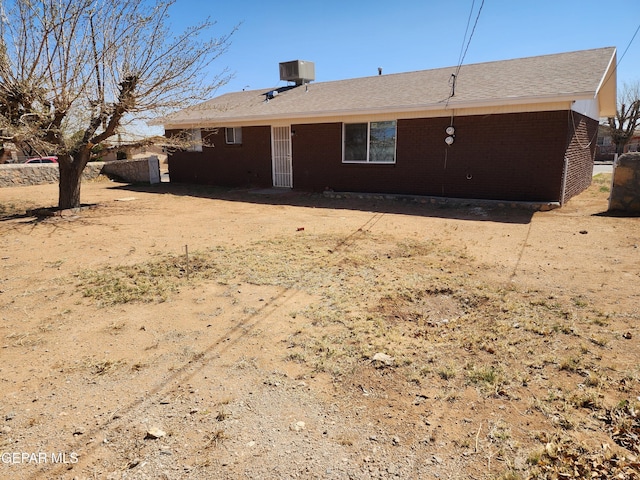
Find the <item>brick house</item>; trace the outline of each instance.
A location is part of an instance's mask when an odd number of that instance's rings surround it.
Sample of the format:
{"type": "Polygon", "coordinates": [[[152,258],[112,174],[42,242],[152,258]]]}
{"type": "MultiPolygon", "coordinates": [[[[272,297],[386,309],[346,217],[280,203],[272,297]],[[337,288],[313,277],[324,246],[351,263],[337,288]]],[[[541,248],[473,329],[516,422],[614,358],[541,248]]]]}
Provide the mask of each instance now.
{"type": "Polygon", "coordinates": [[[610,47],[590,50],[396,74],[314,83],[315,69],[312,63],[299,61],[280,64],[281,80],[289,83],[279,88],[229,93],[155,121],[170,136],[185,130],[194,140],[194,147],[173,153],[169,159],[170,181],[236,187],[281,187],[309,191],[345,191],[520,201],[563,203],[589,186],[592,174],[599,118],[616,113],[616,49],[610,47]]]}
{"type": "MultiPolygon", "coordinates": [[[[597,143],[595,157],[595,161],[600,162],[613,162],[615,157],[616,150],[616,146],[613,142],[610,132],[610,127],[604,124],[600,124],[598,132],[597,143]]],[[[640,132],[636,130],[625,146],[624,145],[623,153],[632,153],[640,151],[640,132]]]]}

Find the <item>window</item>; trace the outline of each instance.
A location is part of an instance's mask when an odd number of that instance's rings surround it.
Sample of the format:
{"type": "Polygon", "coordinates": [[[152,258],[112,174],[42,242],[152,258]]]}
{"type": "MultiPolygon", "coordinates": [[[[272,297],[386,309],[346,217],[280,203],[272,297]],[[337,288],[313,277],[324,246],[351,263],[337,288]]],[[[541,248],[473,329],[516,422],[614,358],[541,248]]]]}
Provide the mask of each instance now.
{"type": "Polygon", "coordinates": [[[190,129],[186,131],[186,140],[188,144],[187,151],[194,152],[202,152],[203,147],[202,140],[201,129],[190,129]]]}
{"type": "Polygon", "coordinates": [[[395,163],[396,139],[396,121],[383,121],[379,122],[344,124],[344,129],[343,162],[349,162],[378,163],[395,163]]]}
{"type": "Polygon", "coordinates": [[[242,131],[241,127],[234,127],[230,128],[226,128],[225,132],[226,144],[242,144],[242,131]]]}

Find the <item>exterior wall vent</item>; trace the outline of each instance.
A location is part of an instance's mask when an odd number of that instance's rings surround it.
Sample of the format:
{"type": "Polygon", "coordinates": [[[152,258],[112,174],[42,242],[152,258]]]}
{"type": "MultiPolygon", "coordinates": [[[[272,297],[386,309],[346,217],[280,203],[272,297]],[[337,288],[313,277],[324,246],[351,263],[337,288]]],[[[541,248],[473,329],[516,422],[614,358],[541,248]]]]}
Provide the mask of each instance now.
{"type": "Polygon", "coordinates": [[[298,60],[295,61],[283,62],[279,64],[280,76],[280,80],[295,82],[296,85],[300,85],[308,83],[315,80],[315,66],[313,62],[298,60]]]}

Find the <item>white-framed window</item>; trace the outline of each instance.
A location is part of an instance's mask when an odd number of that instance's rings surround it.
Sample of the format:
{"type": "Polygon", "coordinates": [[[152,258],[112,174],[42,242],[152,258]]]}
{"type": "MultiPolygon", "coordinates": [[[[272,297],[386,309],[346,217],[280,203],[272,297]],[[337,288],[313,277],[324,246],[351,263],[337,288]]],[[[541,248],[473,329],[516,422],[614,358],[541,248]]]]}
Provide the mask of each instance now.
{"type": "Polygon", "coordinates": [[[203,152],[203,146],[201,130],[202,129],[196,128],[192,129],[186,130],[186,136],[188,145],[186,150],[192,152],[203,152]]]}
{"type": "Polygon", "coordinates": [[[225,138],[227,144],[242,144],[242,127],[226,127],[225,130],[225,138]]]}
{"type": "Polygon", "coordinates": [[[389,121],[368,122],[360,123],[345,123],[343,126],[343,162],[348,163],[395,163],[396,159],[397,122],[394,120],[389,121]]]}

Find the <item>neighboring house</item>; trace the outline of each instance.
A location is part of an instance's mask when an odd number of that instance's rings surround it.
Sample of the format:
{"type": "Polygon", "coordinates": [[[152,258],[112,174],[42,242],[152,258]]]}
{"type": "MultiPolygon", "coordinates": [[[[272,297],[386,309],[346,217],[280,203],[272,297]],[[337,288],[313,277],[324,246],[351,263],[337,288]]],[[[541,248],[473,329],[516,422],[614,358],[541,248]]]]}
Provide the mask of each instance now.
{"type": "MultiPolygon", "coordinates": [[[[595,161],[604,162],[613,162],[615,157],[616,147],[611,136],[609,126],[600,124],[598,132],[597,143],[595,157],[595,161]]],[[[624,145],[623,153],[640,152],[640,132],[634,130],[634,133],[625,146],[624,145]]]]}
{"type": "Polygon", "coordinates": [[[610,126],[601,124],[598,128],[597,144],[596,146],[595,161],[602,162],[612,162],[614,159],[616,147],[610,134],[610,126]]]}
{"type": "Polygon", "coordinates": [[[640,132],[636,131],[635,130],[633,135],[627,144],[625,145],[624,152],[625,153],[639,152],[640,150],[640,132]]]}
{"type": "Polygon", "coordinates": [[[124,145],[111,149],[105,154],[100,157],[100,160],[104,161],[127,160],[147,158],[151,156],[155,156],[158,157],[160,164],[167,164],[167,155],[162,145],[148,145],[144,146],[124,145]]]}
{"type": "Polygon", "coordinates": [[[195,141],[194,148],[175,152],[169,156],[170,181],[238,187],[284,187],[310,191],[326,190],[562,203],[590,186],[599,118],[616,113],[616,49],[614,47],[462,66],[459,70],[455,67],[310,84],[314,77],[313,63],[298,61],[280,64],[281,79],[296,83],[273,89],[245,91],[226,94],[153,122],[164,127],[168,137],[187,130],[195,141]]]}

